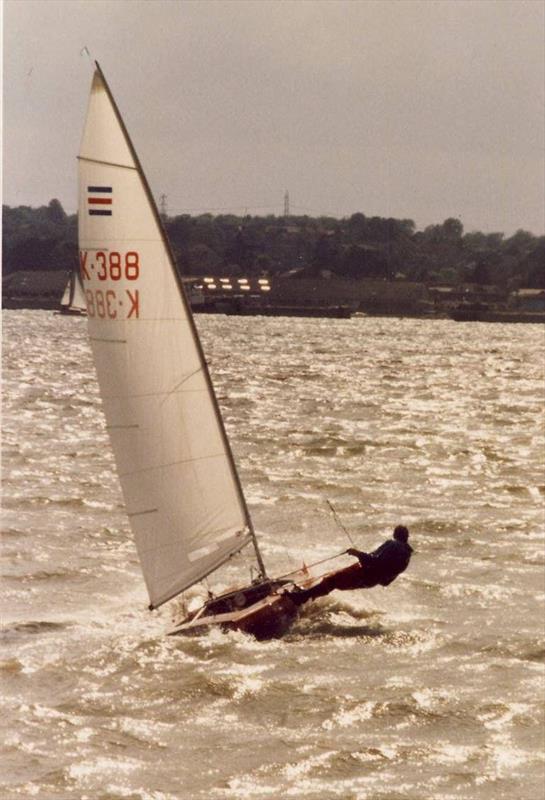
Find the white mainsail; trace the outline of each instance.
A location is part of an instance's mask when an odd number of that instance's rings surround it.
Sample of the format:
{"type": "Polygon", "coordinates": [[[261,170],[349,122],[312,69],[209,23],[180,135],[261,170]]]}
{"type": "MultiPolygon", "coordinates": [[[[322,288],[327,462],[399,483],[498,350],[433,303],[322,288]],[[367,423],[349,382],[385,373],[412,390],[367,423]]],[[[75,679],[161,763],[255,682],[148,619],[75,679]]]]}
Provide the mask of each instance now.
{"type": "Polygon", "coordinates": [[[151,607],[157,607],[213,571],[255,537],[190,310],[142,169],[102,72],[96,65],[79,157],[79,226],[80,270],[86,297],[89,331],[104,410],[125,501],[150,598],[151,607]]]}
{"type": "Polygon", "coordinates": [[[70,277],[65,287],[61,300],[61,307],[69,307],[71,301],[72,289],[72,277],[70,277]]]}

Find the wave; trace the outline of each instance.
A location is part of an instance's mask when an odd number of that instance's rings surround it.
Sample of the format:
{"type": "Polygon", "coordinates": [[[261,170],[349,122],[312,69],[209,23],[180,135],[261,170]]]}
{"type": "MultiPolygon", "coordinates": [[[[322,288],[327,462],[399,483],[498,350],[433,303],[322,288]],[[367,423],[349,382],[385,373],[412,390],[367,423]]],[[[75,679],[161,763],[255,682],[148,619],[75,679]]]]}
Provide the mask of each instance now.
{"type": "Polygon", "coordinates": [[[485,646],[481,648],[481,652],[494,658],[509,659],[520,661],[526,661],[540,663],[545,663],[545,648],[540,641],[528,646],[528,642],[522,643],[517,644],[513,643],[497,643],[485,646]]]}
{"type": "Polygon", "coordinates": [[[11,537],[15,538],[24,537],[28,536],[28,531],[26,530],[16,528],[11,526],[9,527],[3,527],[1,531],[3,537],[11,537]]]}
{"type": "Polygon", "coordinates": [[[58,507],[71,509],[82,508],[86,506],[86,501],[81,497],[66,497],[58,496],[30,495],[28,494],[23,498],[19,496],[5,499],[3,504],[5,508],[15,511],[21,509],[24,501],[24,505],[28,507],[58,507]]]}
{"type": "Polygon", "coordinates": [[[72,579],[81,577],[81,572],[77,570],[62,569],[61,568],[54,570],[38,570],[34,572],[30,571],[23,574],[6,576],[6,579],[18,583],[22,582],[26,583],[30,581],[45,581],[53,579],[72,579]]]}
{"type": "Polygon", "coordinates": [[[532,661],[541,663],[545,663],[545,647],[539,646],[541,647],[532,648],[526,651],[523,651],[520,655],[521,659],[528,661],[532,661]]]}
{"type": "Polygon", "coordinates": [[[346,639],[353,638],[383,638],[388,636],[389,632],[380,626],[345,624],[336,621],[324,619],[314,622],[310,622],[302,620],[297,623],[289,634],[283,638],[287,641],[296,641],[301,639],[342,638],[346,639]]]}
{"type": "Polygon", "coordinates": [[[44,620],[35,620],[37,621],[17,622],[3,626],[0,635],[7,637],[15,633],[32,634],[37,634],[54,632],[68,629],[74,626],[76,622],[56,622],[44,620]]]}

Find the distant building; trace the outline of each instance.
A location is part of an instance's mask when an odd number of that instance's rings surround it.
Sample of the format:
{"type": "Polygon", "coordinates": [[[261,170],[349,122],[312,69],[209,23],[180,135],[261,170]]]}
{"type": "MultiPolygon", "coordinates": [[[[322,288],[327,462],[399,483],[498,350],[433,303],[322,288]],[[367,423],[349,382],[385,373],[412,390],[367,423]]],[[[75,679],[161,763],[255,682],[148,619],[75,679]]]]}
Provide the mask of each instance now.
{"type": "Polygon", "coordinates": [[[541,289],[520,289],[511,293],[510,301],[510,305],[524,311],[541,311],[545,312],[545,290],[541,289]]]}
{"type": "Polygon", "coordinates": [[[2,306],[6,308],[33,308],[54,309],[58,308],[69,276],[68,270],[24,270],[10,273],[4,276],[2,283],[2,306]]]}

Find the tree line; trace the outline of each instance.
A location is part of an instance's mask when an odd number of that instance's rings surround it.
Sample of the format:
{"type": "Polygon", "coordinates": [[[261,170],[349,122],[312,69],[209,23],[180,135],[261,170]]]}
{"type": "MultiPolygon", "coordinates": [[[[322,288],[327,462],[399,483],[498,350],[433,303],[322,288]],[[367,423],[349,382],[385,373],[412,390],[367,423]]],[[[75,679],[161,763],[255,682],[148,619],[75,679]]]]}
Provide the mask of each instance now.
{"type": "MultiPolygon", "coordinates": [[[[507,239],[503,233],[465,232],[460,219],[452,218],[417,231],[412,220],[365,216],[359,212],[345,218],[297,216],[182,215],[164,218],[164,224],[181,273],[188,275],[290,275],[304,277],[336,276],[358,280],[402,280],[451,285],[469,284],[494,285],[507,289],[523,287],[545,288],[545,238],[521,229],[507,239]]],[[[3,267],[5,275],[21,270],[71,270],[77,261],[77,215],[66,214],[60,202],[54,198],[46,207],[3,207],[3,267]]]]}

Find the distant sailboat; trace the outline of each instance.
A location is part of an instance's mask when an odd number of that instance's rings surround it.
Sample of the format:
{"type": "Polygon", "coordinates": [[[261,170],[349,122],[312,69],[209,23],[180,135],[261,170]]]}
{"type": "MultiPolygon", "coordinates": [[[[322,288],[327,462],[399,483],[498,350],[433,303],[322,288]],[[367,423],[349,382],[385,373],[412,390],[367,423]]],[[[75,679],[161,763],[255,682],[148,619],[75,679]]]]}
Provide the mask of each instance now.
{"type": "Polygon", "coordinates": [[[71,273],[65,288],[63,295],[61,299],[59,313],[67,315],[84,316],[87,314],[85,297],[81,278],[79,270],[75,269],[71,273]]]}
{"type": "Polygon", "coordinates": [[[253,548],[258,577],[248,585],[217,597],[213,596],[196,612],[180,622],[173,632],[179,633],[210,625],[242,629],[262,639],[282,634],[296,618],[299,609],[288,594],[294,583],[309,587],[323,577],[308,569],[272,580],[268,577],[238,475],[191,310],[153,198],[132,143],[100,67],[96,64],[79,158],[79,227],[80,271],[87,307],[89,333],[107,425],[128,514],[153,610],[211,574],[248,544],[253,548]]]}

